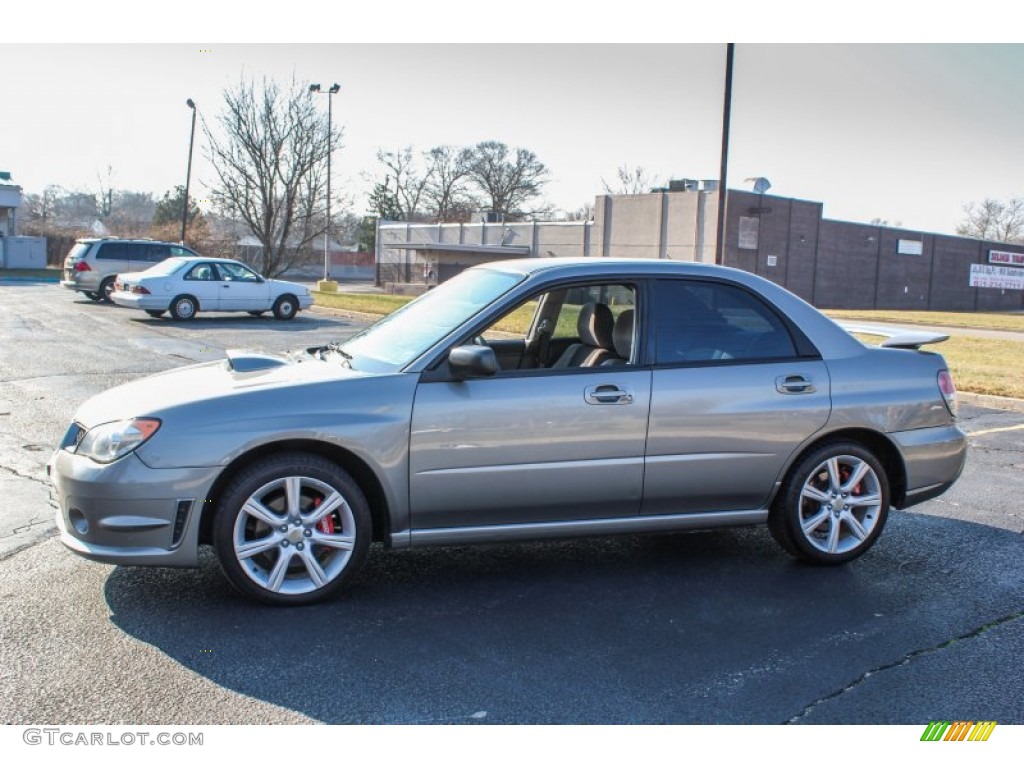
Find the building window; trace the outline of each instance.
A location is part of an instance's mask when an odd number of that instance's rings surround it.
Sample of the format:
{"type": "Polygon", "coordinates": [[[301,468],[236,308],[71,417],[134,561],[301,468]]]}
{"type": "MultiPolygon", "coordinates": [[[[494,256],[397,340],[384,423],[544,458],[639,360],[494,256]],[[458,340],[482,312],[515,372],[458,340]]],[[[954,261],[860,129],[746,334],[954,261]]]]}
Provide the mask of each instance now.
{"type": "Polygon", "coordinates": [[[738,244],[739,249],[757,250],[758,246],[759,222],[759,218],[755,217],[746,217],[740,216],[739,221],[738,244]]]}

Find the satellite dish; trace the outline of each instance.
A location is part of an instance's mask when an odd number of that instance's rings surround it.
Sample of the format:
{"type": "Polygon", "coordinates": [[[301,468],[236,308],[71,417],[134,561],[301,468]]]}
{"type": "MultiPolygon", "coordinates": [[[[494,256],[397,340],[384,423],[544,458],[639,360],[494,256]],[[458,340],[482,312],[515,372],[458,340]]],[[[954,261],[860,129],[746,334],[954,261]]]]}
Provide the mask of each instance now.
{"type": "Polygon", "coordinates": [[[745,179],[745,182],[753,182],[753,191],[759,194],[763,194],[769,190],[772,186],[769,180],[763,177],[753,177],[745,179]]]}

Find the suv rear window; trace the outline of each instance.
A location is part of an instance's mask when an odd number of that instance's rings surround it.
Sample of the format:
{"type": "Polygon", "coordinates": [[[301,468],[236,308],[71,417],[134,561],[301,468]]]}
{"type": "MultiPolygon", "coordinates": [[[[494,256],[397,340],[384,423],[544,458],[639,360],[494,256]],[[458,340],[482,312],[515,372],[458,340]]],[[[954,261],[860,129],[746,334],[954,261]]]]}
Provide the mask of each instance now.
{"type": "Polygon", "coordinates": [[[93,243],[81,242],[76,242],[67,255],[65,259],[76,260],[84,258],[92,244],[93,243]]]}

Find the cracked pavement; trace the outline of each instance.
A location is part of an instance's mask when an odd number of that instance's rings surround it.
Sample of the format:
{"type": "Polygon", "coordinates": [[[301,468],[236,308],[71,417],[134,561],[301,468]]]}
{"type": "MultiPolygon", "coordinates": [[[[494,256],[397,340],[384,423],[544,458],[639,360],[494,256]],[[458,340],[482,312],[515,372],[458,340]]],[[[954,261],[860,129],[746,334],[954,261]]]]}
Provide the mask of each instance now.
{"type": "Polygon", "coordinates": [[[298,610],[274,610],[248,603],[229,588],[208,552],[199,570],[121,568],[91,563],[67,553],[52,534],[53,503],[44,465],[79,404],[93,393],[140,375],[249,345],[278,350],[345,337],[357,329],[350,321],[305,312],[292,324],[217,315],[180,325],[81,300],[54,286],[0,286],[0,702],[2,723],[925,723],[934,719],[985,719],[1024,724],[1024,510],[1024,428],[1024,414],[962,405],[971,448],[965,475],[949,494],[906,512],[894,512],[876,549],[854,564],[834,569],[806,568],[783,556],[763,528],[386,553],[376,546],[350,595],[329,604],[298,610]]]}

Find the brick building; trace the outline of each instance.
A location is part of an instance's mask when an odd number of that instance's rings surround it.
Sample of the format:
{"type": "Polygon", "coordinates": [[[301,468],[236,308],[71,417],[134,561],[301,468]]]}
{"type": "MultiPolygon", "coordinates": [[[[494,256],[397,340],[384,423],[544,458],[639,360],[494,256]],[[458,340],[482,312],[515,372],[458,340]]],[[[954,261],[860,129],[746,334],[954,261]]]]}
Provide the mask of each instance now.
{"type": "MultiPolygon", "coordinates": [[[[961,237],[823,218],[823,203],[728,189],[723,264],[765,276],[821,308],[968,311],[1024,310],[1024,245],[991,242],[961,237]]],[[[386,222],[378,226],[376,262],[379,282],[424,282],[427,274],[443,280],[472,264],[494,259],[555,256],[661,258],[714,263],[719,193],[713,184],[696,184],[639,195],[604,195],[596,197],[593,222],[534,222],[503,224],[421,224],[386,222]]]]}

